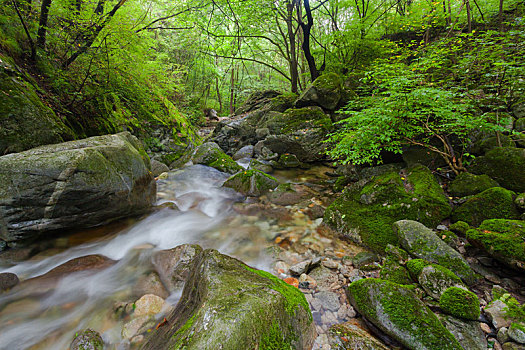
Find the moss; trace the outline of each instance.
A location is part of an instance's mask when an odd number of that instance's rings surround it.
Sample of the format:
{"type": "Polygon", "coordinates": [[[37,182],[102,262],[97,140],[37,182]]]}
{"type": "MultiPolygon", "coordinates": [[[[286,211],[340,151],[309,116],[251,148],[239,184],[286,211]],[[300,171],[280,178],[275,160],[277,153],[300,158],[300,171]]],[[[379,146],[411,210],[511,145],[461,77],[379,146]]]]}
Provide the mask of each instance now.
{"type": "Polygon", "coordinates": [[[264,350],[282,350],[293,349],[290,339],[286,339],[280,329],[278,323],[274,320],[270,329],[262,336],[259,349],[264,350]]]}
{"type": "Polygon", "coordinates": [[[403,266],[399,265],[397,259],[393,258],[387,258],[380,273],[380,278],[399,284],[408,285],[412,283],[412,279],[411,279],[407,270],[403,266]]]}
{"type": "Polygon", "coordinates": [[[252,196],[259,196],[266,193],[271,189],[273,189],[278,186],[278,181],[273,177],[261,171],[252,169],[239,172],[226,180],[223,186],[231,188],[245,195],[252,196]]]}
{"type": "Polygon", "coordinates": [[[467,234],[465,233],[470,229],[470,225],[467,223],[463,221],[457,221],[449,226],[450,231],[463,235],[463,236],[467,234]]]}
{"type": "Polygon", "coordinates": [[[439,233],[441,239],[450,246],[453,246],[457,240],[458,238],[456,234],[454,232],[450,231],[441,231],[440,234],[439,233]]]}
{"type": "Polygon", "coordinates": [[[525,191],[525,172],[522,170],[525,169],[525,149],[514,148],[510,147],[498,147],[487,152],[485,156],[477,157],[470,170],[474,173],[479,174],[486,174],[498,182],[501,186],[514,191],[521,192],[525,191]]]}
{"type": "Polygon", "coordinates": [[[408,169],[407,174],[392,171],[373,177],[369,180],[356,183],[345,189],[340,197],[333,202],[325,211],[324,222],[358,243],[361,243],[377,252],[383,252],[388,244],[398,246],[398,239],[392,228],[392,224],[398,220],[405,219],[417,220],[428,226],[434,226],[449,215],[451,210],[443,191],[432,174],[426,167],[417,166],[408,169]]]}
{"type": "Polygon", "coordinates": [[[349,299],[359,312],[381,329],[409,348],[424,348],[433,350],[462,349],[452,334],[446,329],[432,312],[417,297],[411,289],[392,282],[379,279],[370,278],[356,281],[350,284],[347,291],[349,299]]]}
{"type": "Polygon", "coordinates": [[[294,102],[296,99],[298,95],[294,93],[288,92],[280,95],[271,99],[270,102],[271,110],[275,111],[279,111],[281,112],[292,107],[294,102]]]}
{"type": "Polygon", "coordinates": [[[307,301],[304,295],[301,291],[294,287],[286,283],[270,273],[262,270],[257,270],[246,266],[246,269],[270,280],[273,282],[271,288],[276,291],[280,293],[284,297],[286,301],[286,305],[285,307],[286,311],[290,316],[294,316],[297,308],[300,304],[307,313],[308,313],[310,322],[312,318],[311,312],[307,301]]]}
{"type": "Polygon", "coordinates": [[[326,131],[331,130],[332,126],[331,120],[321,109],[305,107],[307,108],[291,109],[286,110],[280,117],[286,122],[282,129],[282,133],[289,134],[299,130],[306,129],[320,128],[326,131]]]}
{"type": "Polygon", "coordinates": [[[486,250],[490,254],[499,260],[509,264],[514,265],[518,262],[525,262],[525,221],[516,220],[493,219],[484,221],[477,229],[472,229],[467,231],[467,237],[470,241],[486,250]]]}
{"type": "Polygon", "coordinates": [[[499,186],[497,182],[492,179],[487,175],[476,175],[466,172],[464,172],[459,175],[450,183],[449,190],[450,194],[457,197],[463,197],[476,194],[486,190],[490,188],[499,186]]]}
{"type": "Polygon", "coordinates": [[[455,221],[463,221],[475,226],[479,226],[483,220],[498,218],[507,219],[515,219],[519,217],[519,214],[514,204],[513,200],[514,192],[505,189],[501,187],[493,187],[474,196],[469,199],[455,210],[452,215],[452,219],[455,221]]]}
{"type": "Polygon", "coordinates": [[[187,332],[192,328],[196,318],[197,313],[195,313],[187,320],[185,324],[181,327],[172,335],[172,339],[176,339],[179,338],[175,344],[169,349],[172,350],[176,350],[184,348],[186,344],[190,343],[192,338],[193,334],[186,334],[186,331],[187,332]]]}
{"type": "Polygon", "coordinates": [[[385,252],[387,254],[387,258],[394,258],[401,262],[408,260],[409,256],[407,252],[403,249],[402,248],[391,245],[387,245],[385,252]]]}
{"type": "Polygon", "coordinates": [[[406,266],[410,274],[415,281],[417,281],[420,274],[423,269],[427,266],[432,265],[431,263],[425,260],[421,259],[412,259],[407,262],[406,266]]]}
{"type": "Polygon", "coordinates": [[[453,316],[454,316],[469,320],[478,320],[480,313],[480,306],[478,297],[473,293],[467,290],[457,287],[450,287],[441,295],[439,302],[440,308],[445,312],[453,316]]]}

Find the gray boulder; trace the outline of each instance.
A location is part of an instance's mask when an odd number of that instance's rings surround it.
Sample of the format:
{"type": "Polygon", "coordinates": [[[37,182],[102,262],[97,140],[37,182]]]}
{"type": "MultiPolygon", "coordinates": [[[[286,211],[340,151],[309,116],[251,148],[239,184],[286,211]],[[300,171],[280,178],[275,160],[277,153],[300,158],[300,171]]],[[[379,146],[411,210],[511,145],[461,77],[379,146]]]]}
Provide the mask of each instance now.
{"type": "Polygon", "coordinates": [[[521,192],[525,191],[525,167],[525,149],[506,147],[497,147],[487,152],[485,156],[477,157],[470,169],[472,173],[479,174],[486,174],[499,183],[503,187],[514,191],[521,192]]]}
{"type": "Polygon", "coordinates": [[[75,228],[92,227],[125,217],[147,212],[156,200],[156,184],[150,170],[150,161],[135,137],[126,132],[120,134],[100,136],[53,145],[43,146],[23,152],[0,157],[0,238],[8,242],[15,242],[36,239],[44,232],[75,228]]]}
{"type": "Polygon", "coordinates": [[[229,156],[225,154],[222,150],[216,143],[212,142],[206,142],[200,146],[196,149],[193,155],[192,160],[194,164],[200,164],[212,167],[220,171],[225,173],[234,174],[243,169],[240,165],[239,165],[229,156]]]}
{"type": "Polygon", "coordinates": [[[182,288],[184,282],[188,277],[189,270],[196,256],[202,252],[202,248],[197,245],[184,244],[168,250],[162,250],[155,253],[152,257],[152,262],[161,280],[171,293],[178,289],[182,288]]]}
{"type": "Polygon", "coordinates": [[[463,349],[454,337],[441,323],[433,312],[421,302],[413,290],[399,284],[379,279],[369,278],[352,282],[347,290],[347,296],[352,305],[367,319],[384,332],[405,346],[409,349],[428,350],[459,350],[463,349]]]}
{"type": "Polygon", "coordinates": [[[148,350],[183,348],[188,350],[197,349],[290,349],[311,349],[315,335],[315,326],[305,297],[298,289],[283,282],[269,273],[252,269],[236,259],[221,254],[214,250],[205,250],[198,255],[190,271],[180,300],[176,308],[166,317],[168,326],[160,327],[149,335],[141,349],[148,350]]]}
{"type": "Polygon", "coordinates": [[[345,350],[386,350],[390,349],[364,330],[349,322],[341,324],[335,325],[330,328],[328,336],[329,342],[332,349],[345,350]]]}
{"type": "Polygon", "coordinates": [[[448,315],[440,315],[440,319],[445,326],[455,337],[464,349],[473,350],[487,350],[487,341],[478,321],[468,321],[448,315]]]}
{"type": "Polygon", "coordinates": [[[232,176],[225,181],[223,185],[225,187],[231,188],[240,193],[247,196],[259,196],[264,194],[278,186],[278,181],[270,175],[258,170],[244,170],[232,176]]]}
{"type": "Polygon", "coordinates": [[[393,227],[396,234],[402,247],[413,256],[438,264],[447,268],[452,271],[466,283],[470,285],[475,282],[475,278],[474,273],[468,264],[461,255],[442,240],[430,229],[418,222],[410,220],[401,220],[394,223],[393,227]]]}
{"type": "Polygon", "coordinates": [[[299,97],[295,104],[297,107],[314,106],[319,106],[327,110],[335,110],[344,95],[342,78],[334,73],[328,73],[320,76],[314,82],[307,86],[305,90],[299,97]]]}

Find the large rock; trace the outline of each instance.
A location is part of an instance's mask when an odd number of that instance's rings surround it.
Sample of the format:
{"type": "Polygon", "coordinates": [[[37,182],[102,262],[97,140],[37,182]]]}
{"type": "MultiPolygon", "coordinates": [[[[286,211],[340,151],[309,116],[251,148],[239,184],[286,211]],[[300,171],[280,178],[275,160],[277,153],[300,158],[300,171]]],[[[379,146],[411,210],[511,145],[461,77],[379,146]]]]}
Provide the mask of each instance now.
{"type": "Polygon", "coordinates": [[[409,219],[421,221],[429,226],[435,226],[450,214],[451,208],[443,191],[428,168],[421,166],[416,166],[400,172],[396,170],[389,170],[370,179],[364,179],[348,187],[325,211],[324,222],[345,236],[378,252],[382,252],[388,244],[397,245],[398,239],[392,229],[392,223],[402,219],[409,219]]]}
{"type": "Polygon", "coordinates": [[[229,156],[225,154],[219,146],[215,143],[211,142],[207,142],[198,147],[195,152],[192,158],[193,164],[201,164],[212,167],[220,171],[225,173],[234,174],[243,169],[240,165],[239,165],[229,156]]]}
{"type": "Polygon", "coordinates": [[[513,198],[515,193],[500,187],[493,187],[473,196],[453,211],[452,216],[453,221],[462,221],[474,226],[479,226],[484,220],[491,219],[515,219],[519,218],[519,212],[515,206],[513,198]]]}
{"type": "Polygon", "coordinates": [[[161,327],[150,334],[141,349],[224,349],[311,349],[315,335],[314,325],[305,296],[296,288],[288,285],[267,272],[252,269],[237,260],[221,254],[214,250],[204,250],[196,259],[184,288],[182,296],[175,310],[166,317],[168,326],[161,327]]]}
{"type": "Polygon", "coordinates": [[[418,281],[422,288],[434,299],[439,300],[442,294],[450,287],[454,286],[466,289],[460,278],[455,275],[452,271],[439,265],[434,264],[424,267],[418,277],[418,281]]]}
{"type": "Polygon", "coordinates": [[[16,152],[21,152],[42,145],[62,142],[66,139],[73,139],[73,133],[53,111],[42,102],[33,85],[23,80],[15,68],[0,56],[0,155],[16,152]]]}
{"type": "Polygon", "coordinates": [[[405,286],[379,279],[370,278],[356,281],[350,284],[347,290],[347,296],[353,306],[365,317],[384,332],[398,341],[409,349],[426,350],[432,350],[463,349],[454,337],[441,323],[434,313],[422,303],[413,291],[405,286]]]}
{"type": "Polygon", "coordinates": [[[394,230],[402,247],[413,256],[435,263],[445,267],[452,271],[466,283],[470,285],[475,281],[474,273],[468,264],[459,253],[449,246],[442,240],[430,229],[418,222],[410,220],[401,220],[394,223],[394,230]]]}
{"type": "Polygon", "coordinates": [[[278,181],[270,175],[258,170],[244,170],[232,176],[225,181],[223,185],[225,187],[231,188],[240,193],[247,196],[259,196],[264,194],[278,186],[278,181]]]}
{"type": "Polygon", "coordinates": [[[344,350],[386,350],[390,349],[368,333],[354,324],[348,323],[343,323],[331,327],[329,331],[328,337],[331,349],[344,350]]]}
{"type": "Polygon", "coordinates": [[[202,248],[197,245],[184,244],[168,250],[162,250],[155,253],[152,257],[152,262],[161,280],[171,293],[183,287],[184,282],[187,278],[194,259],[202,252],[202,248]]]}
{"type": "Polygon", "coordinates": [[[480,326],[480,323],[476,321],[470,321],[461,319],[448,315],[442,315],[440,318],[445,327],[452,333],[464,349],[473,350],[487,350],[487,341],[484,333],[480,326]]]}
{"type": "Polygon", "coordinates": [[[335,110],[344,95],[343,86],[341,77],[334,73],[329,73],[319,76],[314,82],[310,84],[300,96],[296,102],[296,107],[315,106],[319,106],[327,110],[335,110]]]}
{"type": "Polygon", "coordinates": [[[467,231],[467,239],[473,244],[483,249],[496,259],[510,267],[517,269],[525,270],[525,221],[519,220],[492,219],[484,221],[477,229],[471,229],[467,231]]]}
{"type": "Polygon", "coordinates": [[[140,214],[148,211],[156,199],[156,184],[150,170],[149,159],[138,143],[137,139],[126,132],[120,134],[100,136],[54,145],[43,146],[23,152],[0,157],[0,238],[8,242],[13,242],[38,238],[43,232],[67,229],[97,226],[127,216],[140,214]]]}
{"type": "Polygon", "coordinates": [[[300,162],[313,162],[323,159],[325,156],[326,143],[323,143],[332,127],[332,120],[318,107],[307,107],[298,109],[289,109],[282,113],[278,113],[268,114],[260,125],[269,129],[269,134],[263,141],[264,146],[276,153],[280,155],[289,153],[295,155],[300,162]]]}
{"type": "Polygon", "coordinates": [[[499,184],[487,175],[477,175],[466,172],[463,172],[456,177],[450,184],[449,189],[450,194],[457,197],[463,197],[476,194],[484,191],[490,188],[499,186],[499,184]]]}
{"type": "Polygon", "coordinates": [[[483,156],[476,158],[470,170],[476,174],[486,174],[498,182],[502,186],[508,189],[519,192],[525,192],[525,162],[525,149],[506,147],[499,147],[491,150],[483,156]]]}

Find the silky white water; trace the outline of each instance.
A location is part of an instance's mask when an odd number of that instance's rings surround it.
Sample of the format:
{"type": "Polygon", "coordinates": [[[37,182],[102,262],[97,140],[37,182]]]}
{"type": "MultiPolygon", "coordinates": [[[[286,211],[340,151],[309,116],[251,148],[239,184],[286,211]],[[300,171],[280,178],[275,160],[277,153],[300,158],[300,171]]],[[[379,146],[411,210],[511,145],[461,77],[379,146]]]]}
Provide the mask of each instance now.
{"type": "MultiPolygon", "coordinates": [[[[268,270],[271,264],[271,257],[265,252],[269,244],[263,234],[253,237],[253,222],[248,222],[232,210],[232,204],[241,198],[234,191],[220,187],[228,176],[206,166],[196,165],[171,173],[167,180],[158,181],[158,204],[168,201],[175,202],[180,210],[166,209],[153,213],[128,228],[100,240],[71,247],[59,253],[40,259],[33,259],[10,266],[0,266],[0,272],[11,272],[17,274],[21,281],[39,276],[72,259],[98,253],[118,262],[112,266],[97,272],[76,272],[60,279],[54,288],[32,284],[27,288],[23,288],[23,284],[9,292],[0,295],[0,349],[16,350],[21,349],[67,349],[76,332],[89,327],[100,332],[109,349],[117,349],[121,339],[122,322],[113,315],[113,306],[116,302],[129,301],[131,290],[139,277],[151,270],[150,258],[153,251],[172,248],[184,243],[195,243],[207,248],[214,248],[224,253],[235,257],[255,267],[268,270]]],[[[175,305],[179,295],[171,295],[168,300],[175,305]]]]}

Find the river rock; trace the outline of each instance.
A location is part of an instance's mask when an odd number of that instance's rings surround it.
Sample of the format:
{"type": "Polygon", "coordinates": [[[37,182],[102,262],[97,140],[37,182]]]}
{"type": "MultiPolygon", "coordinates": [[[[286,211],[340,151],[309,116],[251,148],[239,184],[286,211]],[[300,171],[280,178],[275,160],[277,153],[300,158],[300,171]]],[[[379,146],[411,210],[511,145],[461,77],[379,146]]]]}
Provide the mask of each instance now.
{"type": "Polygon", "coordinates": [[[332,349],[347,350],[386,350],[390,349],[367,332],[352,323],[345,323],[332,326],[329,331],[329,342],[332,349]]]}
{"type": "Polygon", "coordinates": [[[464,349],[473,350],[487,350],[487,341],[484,333],[480,326],[480,323],[476,321],[468,321],[448,315],[441,315],[440,318],[445,327],[449,330],[463,347],[464,349]]]}
{"type": "Polygon", "coordinates": [[[16,274],[12,273],[0,273],[0,292],[8,290],[12,288],[18,284],[19,280],[16,274]]]}
{"type": "Polygon", "coordinates": [[[495,219],[491,220],[486,220],[476,229],[471,229],[467,231],[467,239],[473,244],[483,249],[494,258],[506,265],[512,268],[520,270],[525,270],[525,221],[521,220],[514,220],[495,219]]]}
{"type": "Polygon", "coordinates": [[[284,206],[297,204],[303,200],[308,198],[312,196],[311,192],[304,186],[289,183],[281,184],[271,192],[267,194],[268,200],[274,204],[284,206]]]}
{"type": "Polygon", "coordinates": [[[258,170],[244,170],[228,178],[223,185],[225,187],[231,188],[240,193],[247,196],[260,196],[277,187],[279,183],[275,178],[265,173],[258,170]]]}
{"type": "Polygon", "coordinates": [[[95,226],[128,216],[146,213],[156,201],[156,184],[150,170],[150,161],[135,137],[128,132],[118,134],[93,137],[87,139],[40,147],[20,153],[11,154],[0,157],[0,237],[9,243],[36,239],[41,236],[44,232],[95,226]]]}
{"type": "Polygon", "coordinates": [[[367,319],[384,332],[405,346],[410,349],[427,349],[438,350],[455,349],[459,350],[463,349],[456,339],[441,323],[434,313],[420,301],[416,294],[410,289],[404,286],[384,280],[370,278],[356,281],[350,284],[347,290],[347,296],[353,306],[367,319]]]}
{"type": "Polygon", "coordinates": [[[425,266],[418,277],[418,282],[425,291],[429,295],[436,300],[439,300],[442,294],[450,287],[454,286],[466,289],[460,278],[456,276],[453,272],[439,265],[434,265],[425,266]]]}
{"type": "Polygon", "coordinates": [[[134,316],[136,317],[150,315],[154,315],[160,312],[163,308],[165,303],[164,299],[158,296],[151,294],[146,294],[136,301],[135,304],[134,316]]]}
{"type": "Polygon", "coordinates": [[[195,258],[202,252],[202,248],[197,245],[184,244],[168,250],[162,250],[155,253],[152,257],[152,262],[161,280],[171,293],[182,288],[184,283],[188,277],[189,271],[195,258]]]}
{"type": "Polygon", "coordinates": [[[396,234],[402,247],[406,250],[413,256],[438,264],[447,268],[452,271],[466,283],[469,285],[475,283],[475,278],[474,273],[468,264],[462,256],[438,237],[433,231],[422,224],[418,222],[410,220],[401,220],[394,223],[393,227],[396,234]]]}
{"type": "Polygon", "coordinates": [[[74,339],[70,345],[69,350],[104,350],[104,343],[101,335],[97,332],[91,329],[86,329],[81,332],[77,335],[76,335],[74,339]]]}
{"type": "Polygon", "coordinates": [[[400,171],[395,167],[387,167],[379,175],[363,179],[349,186],[325,211],[324,222],[344,236],[359,244],[363,244],[377,252],[383,253],[388,244],[399,245],[399,240],[392,228],[392,224],[398,220],[405,219],[417,220],[429,226],[434,227],[451,214],[451,208],[442,189],[428,168],[421,166],[417,166],[400,171]]]}
{"type": "Polygon", "coordinates": [[[216,143],[210,142],[206,142],[197,148],[192,158],[192,162],[195,164],[201,164],[212,167],[220,171],[225,173],[234,174],[244,169],[239,165],[229,156],[225,154],[222,150],[216,143]]]}
{"type": "Polygon", "coordinates": [[[163,284],[157,272],[151,272],[146,275],[141,276],[133,287],[133,295],[137,296],[141,296],[147,294],[153,294],[161,298],[166,299],[169,295],[169,293],[163,284]]]}
{"type": "Polygon", "coordinates": [[[508,189],[519,192],[525,192],[525,168],[525,149],[521,148],[503,147],[497,147],[486,153],[485,156],[477,157],[470,169],[471,172],[477,174],[486,174],[498,182],[502,186],[508,189]]]}
{"type": "Polygon", "coordinates": [[[243,147],[236,152],[235,153],[232,158],[237,161],[238,160],[244,158],[252,158],[254,153],[254,146],[252,145],[248,145],[243,147]]]}
{"type": "Polygon", "coordinates": [[[500,186],[496,181],[492,179],[487,175],[477,175],[466,172],[462,172],[450,183],[449,188],[449,193],[454,196],[459,197],[463,197],[476,194],[484,191],[490,188],[500,186]]]}
{"type": "Polygon", "coordinates": [[[157,177],[162,174],[165,173],[169,172],[169,167],[165,164],[159,161],[152,159],[151,162],[151,171],[154,177],[157,177]]]}
{"type": "Polygon", "coordinates": [[[162,349],[182,347],[186,349],[265,349],[269,348],[282,349],[290,348],[299,349],[311,349],[315,335],[314,325],[305,296],[296,288],[288,285],[267,272],[255,270],[237,260],[221,254],[214,250],[205,250],[197,256],[176,309],[166,317],[168,326],[161,327],[147,337],[142,349],[162,349]]]}
{"type": "Polygon", "coordinates": [[[456,208],[452,214],[453,221],[462,221],[474,226],[479,226],[484,220],[491,219],[519,219],[519,213],[514,203],[514,199],[515,193],[500,187],[493,187],[471,197],[457,208],[456,208]]]}
{"type": "Polygon", "coordinates": [[[509,338],[516,342],[521,344],[525,344],[525,323],[513,322],[508,329],[508,333],[509,338]]]}
{"type": "Polygon", "coordinates": [[[0,155],[16,152],[21,152],[42,145],[58,143],[75,138],[74,134],[54,112],[42,102],[35,87],[23,78],[16,66],[8,62],[5,56],[0,56],[0,155]]]}
{"type": "Polygon", "coordinates": [[[315,298],[319,300],[321,302],[322,306],[325,310],[333,311],[337,312],[341,306],[339,300],[339,294],[329,291],[319,291],[321,292],[315,294],[315,298]]]}
{"type": "Polygon", "coordinates": [[[295,103],[296,107],[319,106],[327,110],[335,110],[343,96],[343,86],[341,77],[334,73],[328,73],[320,76],[315,81],[308,85],[304,91],[299,97],[295,103]]]}
{"type": "Polygon", "coordinates": [[[495,300],[485,307],[484,312],[492,323],[495,328],[499,329],[503,327],[509,327],[511,324],[511,320],[506,318],[505,309],[508,307],[504,301],[497,299],[499,300],[495,300]]]}
{"type": "Polygon", "coordinates": [[[128,322],[123,326],[121,334],[124,339],[130,339],[140,334],[145,332],[149,329],[155,326],[155,319],[151,316],[146,315],[134,318],[128,322]]]}

